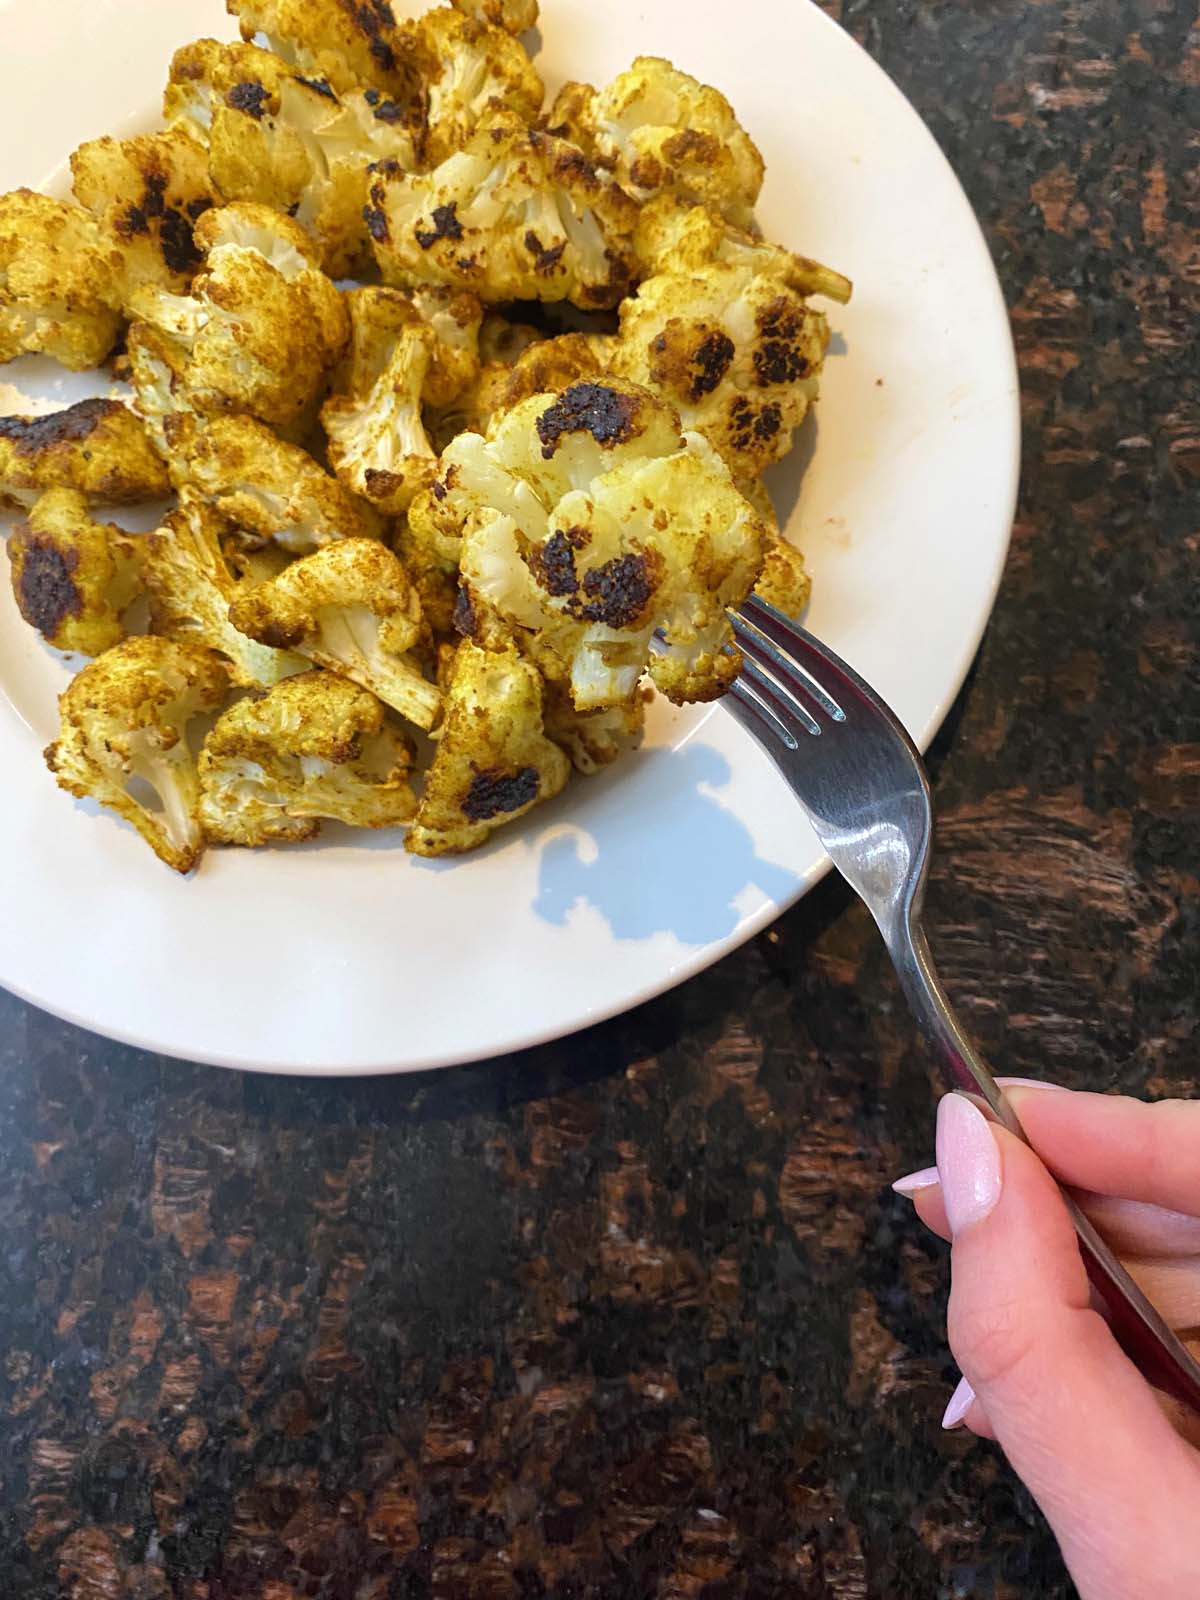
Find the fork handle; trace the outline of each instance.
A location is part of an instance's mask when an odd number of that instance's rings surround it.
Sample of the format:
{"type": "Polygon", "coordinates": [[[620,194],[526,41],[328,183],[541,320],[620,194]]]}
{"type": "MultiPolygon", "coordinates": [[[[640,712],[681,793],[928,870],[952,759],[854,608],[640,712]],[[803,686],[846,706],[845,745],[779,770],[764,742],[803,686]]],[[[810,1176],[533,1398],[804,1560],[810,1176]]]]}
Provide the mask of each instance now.
{"type": "MultiPolygon", "coordinates": [[[[1200,1365],[1149,1301],[1066,1189],[1060,1185],[1090,1281],[1106,1308],[1113,1333],[1126,1354],[1153,1385],[1200,1413],[1200,1365]]],[[[983,1101],[996,1120],[1026,1144],[1030,1143],[1013,1108],[990,1071],[961,1028],[940,981],[921,927],[904,919],[898,927],[883,929],[889,952],[919,1026],[959,1088],[983,1101]]]]}

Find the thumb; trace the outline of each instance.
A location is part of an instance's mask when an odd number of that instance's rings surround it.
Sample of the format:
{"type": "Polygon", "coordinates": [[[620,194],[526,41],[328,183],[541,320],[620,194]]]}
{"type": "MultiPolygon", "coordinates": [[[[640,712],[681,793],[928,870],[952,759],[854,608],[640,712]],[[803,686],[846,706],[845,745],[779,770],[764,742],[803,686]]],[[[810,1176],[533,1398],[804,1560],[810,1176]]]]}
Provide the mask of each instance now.
{"type": "Polygon", "coordinates": [[[1200,1546],[1189,1532],[1200,1510],[1200,1464],[1163,1415],[1151,1389],[1120,1350],[1103,1319],[1091,1308],[1089,1286],[1070,1220],[1056,1185],[1031,1148],[988,1121],[968,1098],[951,1093],[938,1106],[937,1167],[953,1241],[949,1333],[952,1350],[1005,1453],[1047,1515],[1080,1591],[1089,1600],[1160,1600],[1163,1595],[1200,1594],[1200,1546]]]}

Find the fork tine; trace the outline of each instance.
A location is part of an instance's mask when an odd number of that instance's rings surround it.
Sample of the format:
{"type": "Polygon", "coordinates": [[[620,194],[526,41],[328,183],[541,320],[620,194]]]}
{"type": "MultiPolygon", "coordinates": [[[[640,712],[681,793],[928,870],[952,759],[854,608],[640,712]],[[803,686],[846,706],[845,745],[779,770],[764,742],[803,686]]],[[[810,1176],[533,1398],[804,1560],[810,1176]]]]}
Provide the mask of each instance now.
{"type": "Polygon", "coordinates": [[[791,693],[801,705],[811,702],[834,722],[845,722],[845,713],[823,684],[797,660],[787,647],[789,640],[795,638],[787,619],[770,607],[772,616],[763,620],[782,626],[783,639],[775,639],[759,624],[757,616],[744,615],[748,604],[740,611],[729,611],[728,616],[744,656],[769,672],[784,690],[791,693]]]}
{"type": "Polygon", "coordinates": [[[756,699],[769,707],[775,718],[789,728],[794,735],[801,730],[812,736],[821,736],[821,726],[802,704],[773,676],[765,672],[743,652],[740,681],[754,685],[756,699]]]}

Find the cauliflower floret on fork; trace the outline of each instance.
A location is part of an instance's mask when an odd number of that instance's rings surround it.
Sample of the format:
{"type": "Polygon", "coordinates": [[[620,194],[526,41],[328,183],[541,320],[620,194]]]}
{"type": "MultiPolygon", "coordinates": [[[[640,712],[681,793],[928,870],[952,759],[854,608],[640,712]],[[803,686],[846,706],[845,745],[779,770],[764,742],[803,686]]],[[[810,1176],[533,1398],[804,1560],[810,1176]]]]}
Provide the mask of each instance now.
{"type": "Polygon", "coordinates": [[[403,287],[435,283],[471,290],[487,304],[518,299],[570,302],[591,309],[616,306],[633,281],[632,239],[637,209],[635,203],[574,146],[531,127],[509,113],[498,113],[486,119],[462,148],[428,173],[413,174],[387,162],[373,169],[366,218],[384,282],[403,287]]]}
{"type": "Polygon", "coordinates": [[[13,594],[22,617],[56,649],[96,656],[116,644],[126,635],[121,618],[141,588],[140,543],[115,525],[98,523],[90,517],[85,497],[74,489],[50,489],[35,502],[26,521],[18,524],[8,541],[13,594]]]}
{"type": "Polygon", "coordinates": [[[110,353],[121,329],[118,282],[120,259],[90,213],[24,188],[0,196],[0,363],[27,353],[44,353],[74,371],[98,366],[110,353]]]}
{"type": "Polygon", "coordinates": [[[576,711],[628,705],[647,666],[655,685],[676,701],[713,699],[725,691],[739,667],[725,610],[749,594],[761,568],[765,528],[703,436],[681,433],[678,414],[643,389],[611,379],[575,384],[559,395],[542,395],[521,403],[495,423],[487,438],[464,434],[443,453],[438,480],[413,506],[409,520],[430,543],[440,537],[449,552],[456,529],[460,534],[461,589],[454,619],[460,632],[486,647],[514,640],[550,680],[568,685],[576,711]]]}
{"type": "Polygon", "coordinates": [[[739,490],[758,512],[767,531],[767,538],[763,567],[755,586],[755,593],[784,614],[798,619],[808,606],[812,585],[801,550],[783,536],[769,491],[761,479],[743,479],[738,482],[739,490]]]}
{"type": "Polygon", "coordinates": [[[455,653],[447,679],[445,716],[435,755],[405,847],[412,853],[429,857],[460,853],[479,847],[491,833],[563,790],[571,768],[562,750],[546,736],[543,725],[543,685],[537,670],[514,649],[484,650],[465,640],[455,653]]]}
{"type": "Polygon", "coordinates": [[[37,416],[0,415],[0,502],[30,507],[46,489],[66,488],[78,491],[92,504],[127,504],[162,499],[168,492],[167,472],[142,421],[118,401],[95,398],[81,401],[61,411],[37,416]]]}
{"type": "Polygon", "coordinates": [[[441,693],[424,677],[418,652],[428,640],[418,599],[397,556],[374,540],[351,539],[332,544],[290,565],[276,577],[251,588],[235,600],[229,612],[234,627],[263,643],[301,653],[317,665],[351,679],[422,729],[431,729],[441,709],[441,693]]]}
{"type": "Polygon", "coordinates": [[[409,780],[413,759],[413,744],[386,717],[382,704],[370,693],[345,679],[319,669],[277,685],[262,697],[241,700],[224,713],[209,734],[199,757],[201,822],[212,842],[245,846],[306,840],[318,834],[322,818],[371,829],[396,827],[410,822],[417,805],[409,780]]]}
{"type": "Polygon", "coordinates": [[[575,82],[565,85],[545,120],[553,131],[573,140],[613,173],[619,183],[640,202],[664,193],[713,207],[738,226],[751,226],[764,175],[764,160],[723,94],[658,57],[642,56],[600,92],[575,82]]]}
{"type": "Polygon", "coordinates": [[[119,259],[118,288],[123,304],[142,285],[156,285],[175,293],[185,292],[202,260],[194,238],[194,224],[216,201],[203,148],[182,128],[120,140],[106,136],[80,146],[71,156],[73,191],[80,204],[93,214],[119,259]]]}
{"type": "Polygon", "coordinates": [[[329,461],[341,483],[388,515],[402,515],[417,492],[435,477],[437,458],[425,432],[421,406],[435,338],[416,310],[395,291],[367,289],[352,291],[346,297],[351,316],[352,334],[349,356],[333,380],[333,392],[322,407],[321,420],[327,436],[329,461]]]}
{"type": "Polygon", "coordinates": [[[226,10],[237,17],[244,40],[265,36],[272,51],[307,75],[329,83],[337,93],[363,85],[373,86],[405,101],[420,97],[422,56],[414,22],[398,21],[389,0],[226,0],[226,10]]]}
{"type": "Polygon", "coordinates": [[[249,417],[216,417],[203,428],[187,430],[186,437],[179,439],[170,466],[177,489],[194,489],[235,533],[239,543],[251,546],[274,545],[291,554],[307,554],[337,539],[377,537],[379,529],[375,515],[303,450],[276,437],[269,428],[249,417]]]}
{"type": "Polygon", "coordinates": [[[207,211],[196,224],[195,237],[206,263],[186,297],[147,287],[132,295],[131,311],[176,345],[181,354],[188,400],[200,412],[240,411],[283,429],[302,427],[309,418],[328,370],[339,359],[349,333],[346,313],[336,288],[317,266],[311,241],[299,224],[261,205],[242,202],[207,211]]]}
{"type": "Polygon", "coordinates": [[[187,742],[187,728],[195,717],[217,710],[229,687],[220,659],[201,647],[160,638],[131,636],[93,660],[71,682],[60,699],[61,734],[45,751],[46,762],[62,788],[80,798],[93,798],[130,822],[164,863],[185,874],[197,864],[205,846],[199,819],[200,792],[195,763],[187,742]],[[154,810],[137,799],[135,780],[151,787],[161,807],[154,810]]]}
{"type": "Polygon", "coordinates": [[[179,508],[167,517],[162,527],[144,540],[143,570],[145,584],[150,596],[151,631],[160,636],[203,645],[224,657],[232,684],[250,688],[270,687],[285,678],[308,671],[311,664],[303,657],[259,643],[239,632],[229,619],[230,606],[243,587],[229,569],[220,546],[220,521],[193,491],[184,490],[179,508]]]}

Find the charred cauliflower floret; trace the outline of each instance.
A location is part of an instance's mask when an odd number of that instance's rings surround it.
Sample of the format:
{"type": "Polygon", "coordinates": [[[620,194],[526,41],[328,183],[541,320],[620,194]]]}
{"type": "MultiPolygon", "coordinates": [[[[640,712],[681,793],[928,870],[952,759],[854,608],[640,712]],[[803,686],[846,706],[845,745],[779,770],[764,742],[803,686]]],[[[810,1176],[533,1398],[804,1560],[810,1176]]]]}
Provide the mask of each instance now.
{"type": "Polygon", "coordinates": [[[74,371],[98,366],[110,352],[121,328],[117,276],[119,260],[90,213],[24,188],[0,197],[0,363],[26,353],[44,353],[74,371]]]}
{"type": "Polygon", "coordinates": [[[431,335],[414,313],[412,322],[399,332],[382,369],[377,366],[378,345],[364,358],[353,360],[320,415],[328,440],[328,459],[339,479],[348,488],[388,515],[401,515],[417,492],[434,478],[438,461],[423,427],[421,394],[429,363],[431,335]]]}
{"type": "Polygon", "coordinates": [[[371,262],[371,248],[363,213],[367,197],[367,164],[373,161],[396,160],[407,169],[416,166],[419,130],[407,126],[403,109],[377,89],[352,89],[339,96],[326,81],[301,76],[269,52],[243,45],[225,47],[224,54],[206,61],[210,98],[209,158],[212,179],[227,200],[262,203],[293,217],[314,240],[322,268],[333,277],[349,276],[371,262]]]}
{"type": "Polygon", "coordinates": [[[58,487],[78,490],[92,504],[127,504],[164,498],[168,491],[167,471],[141,421],[119,401],[91,398],[55,413],[36,416],[0,416],[0,501],[30,507],[45,490],[58,487]]]}
{"type": "Polygon", "coordinates": [[[321,819],[334,819],[358,828],[390,828],[408,823],[417,807],[409,779],[413,756],[411,743],[386,719],[382,704],[371,694],[343,678],[315,670],[276,686],[261,698],[242,700],[224,713],[206,739],[199,761],[202,825],[209,840],[224,844],[248,846],[308,839],[318,834],[321,819]]]}
{"type": "Polygon", "coordinates": [[[536,26],[539,13],[538,0],[450,0],[455,9],[479,22],[503,29],[510,34],[519,34],[536,26]]]}
{"type": "Polygon", "coordinates": [[[627,705],[648,665],[655,684],[674,701],[710,699],[724,692],[738,668],[725,609],[746,598],[760,571],[765,529],[714,452],[700,435],[681,436],[678,415],[637,386],[611,381],[580,384],[523,402],[496,422],[487,438],[464,434],[443,453],[438,481],[413,506],[409,524],[448,544],[461,529],[461,589],[455,620],[460,632],[487,646],[513,638],[549,679],[568,684],[577,711],[627,705]],[[665,637],[651,660],[651,643],[657,628],[665,637]]]}
{"type": "Polygon", "coordinates": [[[71,682],[60,699],[61,735],[45,752],[46,762],[61,787],[79,798],[92,798],[129,821],[164,862],[181,873],[189,872],[198,862],[205,845],[199,819],[199,787],[195,763],[185,735],[194,717],[217,710],[228,688],[225,669],[215,655],[199,647],[159,638],[138,636],[124,640],[88,664],[71,682]],[[158,799],[160,810],[143,805],[130,788],[136,782],[149,786],[158,799]]]}
{"type": "Polygon", "coordinates": [[[534,805],[562,791],[571,770],[564,752],[546,737],[542,722],[543,686],[537,670],[513,649],[482,650],[465,641],[457,650],[448,676],[445,716],[434,760],[405,846],[410,852],[427,857],[463,853],[480,846],[493,831],[525,814],[534,805]]]}
{"type": "Polygon", "coordinates": [[[343,540],[294,563],[275,578],[254,587],[236,599],[229,613],[234,625],[249,636],[279,648],[295,650],[317,664],[356,682],[419,727],[431,728],[441,707],[439,690],[425,679],[416,652],[426,635],[418,598],[395,554],[373,540],[343,540]]]}
{"type": "Polygon", "coordinates": [[[644,201],[668,192],[687,201],[708,204],[739,226],[749,226],[764,177],[763,159],[723,94],[674,67],[669,60],[643,55],[600,92],[572,82],[564,87],[546,119],[551,128],[576,142],[614,174],[618,182],[635,198],[644,201]]]}
{"type": "Polygon", "coordinates": [[[97,523],[89,515],[85,496],[72,489],[50,489],[36,501],[26,522],[18,523],[8,542],[13,593],[21,616],[57,649],[96,656],[125,637],[121,617],[140,589],[139,542],[114,525],[97,523]]]}
{"type": "Polygon", "coordinates": [[[153,284],[176,293],[185,292],[201,260],[194,238],[194,223],[216,201],[203,148],[183,129],[172,129],[122,140],[106,137],[81,145],[71,156],[74,196],[96,219],[119,257],[118,288],[123,304],[140,287],[153,284]]]}
{"type": "Polygon", "coordinates": [[[427,165],[437,165],[462,148],[483,120],[505,110],[531,123],[541,110],[545,89],[524,48],[509,32],[442,5],[422,15],[417,26],[429,66],[425,87],[427,127],[423,153],[427,165]]]}
{"type": "Polygon", "coordinates": [[[567,687],[556,684],[546,684],[544,721],[547,735],[567,753],[576,770],[586,775],[593,775],[640,746],[644,734],[646,699],[640,689],[623,705],[583,712],[576,710],[567,687]]]}
{"type": "Polygon", "coordinates": [[[237,203],[206,212],[196,225],[195,238],[205,257],[205,267],[195,280],[189,297],[145,287],[131,298],[132,312],[174,342],[185,357],[186,388],[190,403],[201,412],[242,411],[281,428],[298,427],[311,412],[327,372],[340,356],[348,335],[346,313],[336,289],[315,264],[312,242],[297,223],[259,204],[237,203]]]}
{"type": "Polygon", "coordinates": [[[229,620],[229,608],[243,586],[234,578],[221,552],[218,519],[192,492],[185,492],[179,509],[168,516],[163,526],[145,539],[144,579],[150,598],[152,632],[161,636],[205,646],[226,658],[231,682],[240,687],[270,687],[284,678],[309,670],[309,662],[302,657],[261,644],[239,632],[229,620]]]}
{"type": "Polygon", "coordinates": [[[373,169],[367,219],[384,281],[402,287],[432,283],[469,289],[487,303],[518,299],[572,302],[586,308],[615,306],[629,287],[632,270],[631,241],[636,218],[636,204],[572,145],[525,125],[517,116],[498,114],[486,120],[462,148],[429,173],[411,174],[385,163],[373,169]]]}
{"type": "Polygon", "coordinates": [[[620,334],[611,358],[611,371],[653,390],[678,410],[685,428],[705,434],[737,477],[752,477],[790,451],[793,435],[816,396],[829,333],[827,320],[773,272],[757,272],[752,265],[716,262],[695,270],[666,272],[644,281],[622,308],[620,334]]]}
{"type": "Polygon", "coordinates": [[[421,53],[414,24],[410,21],[398,22],[389,0],[226,0],[226,9],[237,17],[243,38],[250,41],[261,33],[275,53],[308,76],[327,82],[339,93],[362,85],[375,86],[407,101],[418,98],[421,78],[421,53]]]}
{"type": "Polygon", "coordinates": [[[337,539],[375,537],[379,530],[372,513],[300,448],[280,440],[265,426],[248,417],[218,417],[186,440],[172,458],[172,473],[178,488],[193,487],[247,545],[271,543],[292,554],[307,554],[337,539]]]}

